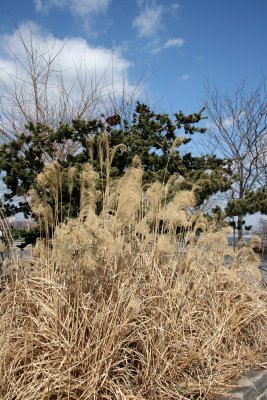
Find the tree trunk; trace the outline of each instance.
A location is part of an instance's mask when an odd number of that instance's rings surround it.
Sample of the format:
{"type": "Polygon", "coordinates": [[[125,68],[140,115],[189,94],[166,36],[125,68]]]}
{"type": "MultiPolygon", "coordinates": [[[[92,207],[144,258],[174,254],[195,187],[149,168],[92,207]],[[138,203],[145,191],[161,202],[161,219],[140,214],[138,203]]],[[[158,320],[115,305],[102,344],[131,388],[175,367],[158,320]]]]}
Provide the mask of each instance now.
{"type": "Polygon", "coordinates": [[[236,228],[234,225],[233,230],[233,247],[235,250],[236,246],[236,228]]]}

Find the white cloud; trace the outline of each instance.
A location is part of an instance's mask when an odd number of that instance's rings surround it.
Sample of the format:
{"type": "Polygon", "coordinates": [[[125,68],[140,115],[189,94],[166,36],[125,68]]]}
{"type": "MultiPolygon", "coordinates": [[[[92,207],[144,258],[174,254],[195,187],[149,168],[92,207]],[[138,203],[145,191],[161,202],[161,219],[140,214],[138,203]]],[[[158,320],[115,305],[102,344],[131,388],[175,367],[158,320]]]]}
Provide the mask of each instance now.
{"type": "Polygon", "coordinates": [[[174,38],[172,39],[168,39],[165,43],[163,47],[166,48],[175,47],[179,47],[183,46],[185,42],[184,39],[180,38],[174,38]]]}
{"type": "Polygon", "coordinates": [[[161,46],[154,48],[151,52],[152,54],[156,54],[160,52],[165,49],[168,49],[172,47],[181,47],[183,46],[185,42],[184,39],[180,38],[172,38],[174,39],[169,39],[161,46]]]}
{"type": "MultiPolygon", "coordinates": [[[[222,119],[221,124],[224,129],[234,128],[236,124],[237,126],[245,115],[245,111],[241,111],[237,113],[236,114],[233,118],[233,116],[229,117],[224,117],[226,118],[222,119]]],[[[211,122],[207,122],[204,126],[208,129],[217,129],[217,127],[215,123],[211,122]]]]}
{"type": "Polygon", "coordinates": [[[34,0],[35,7],[38,12],[42,11],[43,6],[42,1],[43,0],[34,0]]]}
{"type": "Polygon", "coordinates": [[[150,37],[156,34],[159,29],[160,29],[162,21],[163,7],[160,5],[153,4],[149,5],[146,5],[144,9],[141,13],[141,14],[136,17],[133,22],[133,26],[138,29],[138,36],[141,37],[150,37]]]}
{"type": "Polygon", "coordinates": [[[81,16],[85,16],[89,14],[97,14],[101,13],[106,12],[109,4],[111,0],[34,0],[35,7],[38,12],[48,12],[52,8],[67,8],[71,12],[76,15],[81,16]]]}
{"type": "Polygon", "coordinates": [[[171,10],[175,12],[176,11],[181,7],[179,3],[174,3],[172,4],[171,5],[171,10]]]}
{"type": "Polygon", "coordinates": [[[180,76],[181,80],[186,81],[187,81],[191,78],[191,74],[187,73],[184,74],[180,76]]]}
{"type": "MultiPolygon", "coordinates": [[[[31,22],[20,25],[18,32],[28,46],[32,40],[33,47],[42,49],[44,47],[51,51],[53,49],[54,54],[58,53],[57,60],[58,67],[64,71],[64,75],[70,76],[75,75],[75,67],[79,67],[80,63],[84,62],[89,69],[95,71],[97,75],[102,76],[103,72],[111,73],[111,64],[113,68],[112,72],[115,80],[120,78],[123,70],[127,71],[130,66],[130,62],[123,58],[119,51],[103,47],[91,47],[86,40],[80,37],[71,37],[62,40],[58,39],[48,32],[43,30],[37,25],[31,22]]],[[[9,63],[14,64],[15,60],[10,51],[20,60],[26,57],[23,45],[18,35],[15,31],[14,33],[1,35],[1,45],[4,55],[1,59],[1,68],[3,63],[9,63]]]]}
{"type": "Polygon", "coordinates": [[[230,128],[233,124],[233,118],[227,118],[223,120],[222,123],[222,124],[224,127],[226,129],[230,128]]]}
{"type": "Polygon", "coordinates": [[[235,125],[239,126],[238,125],[245,115],[246,114],[245,111],[239,111],[241,112],[237,112],[234,116],[229,117],[231,118],[226,118],[222,121],[222,125],[223,125],[225,129],[228,129],[235,126],[235,125]]]}
{"type": "MultiPolygon", "coordinates": [[[[42,69],[46,70],[47,66],[46,62],[48,58],[56,56],[48,82],[49,100],[52,112],[54,112],[62,100],[59,83],[62,79],[65,87],[69,93],[75,107],[81,102],[82,96],[88,96],[92,102],[92,110],[101,100],[103,108],[103,98],[106,99],[106,106],[110,95],[119,97],[124,93],[126,100],[135,89],[130,83],[128,75],[131,63],[125,59],[119,50],[102,47],[94,47],[81,37],[71,37],[64,40],[58,39],[48,32],[44,31],[34,23],[29,22],[19,26],[19,33],[28,48],[32,47],[36,65],[39,73],[38,78],[38,89],[41,94],[45,91],[43,82],[45,78],[42,69]],[[86,84],[84,93],[80,85],[81,81],[86,84]]],[[[27,66],[27,58],[23,44],[17,33],[0,35],[0,84],[0,97],[5,103],[6,107],[10,107],[11,101],[7,93],[14,91],[14,84],[16,85],[17,95],[30,112],[33,101],[33,91],[31,79],[25,65],[27,66]]]]}

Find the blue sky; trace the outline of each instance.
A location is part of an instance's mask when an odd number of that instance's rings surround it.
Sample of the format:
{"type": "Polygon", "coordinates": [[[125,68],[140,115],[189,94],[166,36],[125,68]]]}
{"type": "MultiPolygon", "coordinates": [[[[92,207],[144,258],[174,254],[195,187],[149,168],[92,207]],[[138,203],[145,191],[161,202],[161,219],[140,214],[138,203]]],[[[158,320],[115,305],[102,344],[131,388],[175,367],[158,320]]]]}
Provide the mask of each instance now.
{"type": "MultiPolygon", "coordinates": [[[[63,50],[62,63],[66,62],[70,79],[72,64],[83,56],[96,71],[100,71],[104,64],[110,63],[112,53],[116,82],[120,79],[123,71],[129,86],[133,85],[144,74],[144,86],[150,100],[159,110],[170,112],[180,109],[187,112],[200,110],[204,99],[203,82],[208,79],[224,91],[236,88],[241,79],[245,77],[249,87],[254,88],[266,73],[267,61],[267,26],[266,22],[267,12],[267,1],[262,0],[126,0],[10,0],[1,2],[0,27],[1,42],[0,49],[0,70],[12,68],[12,61],[7,49],[11,47],[16,53],[18,45],[14,35],[15,28],[19,28],[24,34],[29,29],[40,38],[50,41],[56,40],[59,45],[67,40],[70,44],[63,50]]],[[[0,72],[1,78],[5,80],[5,75],[0,72]]]]}
{"type": "MultiPolygon", "coordinates": [[[[204,82],[208,80],[224,92],[236,89],[242,79],[246,78],[247,88],[254,89],[266,74],[267,66],[267,23],[267,0],[94,0],[2,0],[0,18],[0,81],[8,88],[12,87],[12,80],[14,76],[24,81],[25,74],[21,65],[15,60],[25,61],[25,54],[15,32],[19,30],[28,45],[31,36],[36,45],[40,44],[40,49],[45,47],[55,53],[62,49],[58,58],[58,68],[63,71],[63,77],[70,87],[75,79],[79,65],[86,64],[87,70],[99,80],[105,75],[104,83],[105,89],[109,90],[111,86],[119,93],[122,89],[122,77],[127,91],[132,92],[136,84],[141,78],[143,85],[142,99],[147,98],[157,111],[170,113],[180,110],[186,113],[198,111],[203,105],[205,99],[204,82]]],[[[58,101],[58,95],[52,90],[53,99],[58,101]]],[[[1,84],[0,93],[1,99],[3,95],[1,84]]]]}

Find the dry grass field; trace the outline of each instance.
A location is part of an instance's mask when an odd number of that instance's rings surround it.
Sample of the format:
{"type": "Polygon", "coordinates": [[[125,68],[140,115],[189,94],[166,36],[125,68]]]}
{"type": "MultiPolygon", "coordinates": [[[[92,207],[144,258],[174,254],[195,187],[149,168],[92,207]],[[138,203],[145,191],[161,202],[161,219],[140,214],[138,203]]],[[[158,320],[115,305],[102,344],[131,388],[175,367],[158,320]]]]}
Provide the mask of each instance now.
{"type": "MultiPolygon", "coordinates": [[[[25,264],[5,265],[6,271],[11,267],[15,270],[2,285],[0,296],[0,399],[5,400],[139,400],[212,399],[235,383],[237,377],[246,370],[263,366],[266,359],[267,295],[257,268],[258,258],[253,251],[253,243],[234,252],[227,246],[227,228],[220,228],[211,221],[207,221],[200,212],[192,212],[195,201],[194,191],[177,191],[170,202],[166,200],[173,181],[142,187],[142,168],[137,157],[122,178],[108,183],[103,196],[103,210],[96,214],[95,207],[100,195],[96,189],[97,175],[88,163],[81,173],[81,200],[79,217],[58,224],[60,211],[54,210],[32,190],[31,194],[33,211],[44,223],[47,230],[53,225],[54,231],[48,245],[46,240],[38,240],[33,257],[25,264]],[[224,260],[228,254],[232,261],[225,267],[224,260]],[[196,234],[200,228],[203,233],[197,241],[196,234]]],[[[40,187],[49,187],[57,206],[60,198],[61,172],[58,163],[52,163],[37,177],[40,187]]],[[[73,169],[68,175],[70,198],[73,177],[77,172],[73,169]]]]}

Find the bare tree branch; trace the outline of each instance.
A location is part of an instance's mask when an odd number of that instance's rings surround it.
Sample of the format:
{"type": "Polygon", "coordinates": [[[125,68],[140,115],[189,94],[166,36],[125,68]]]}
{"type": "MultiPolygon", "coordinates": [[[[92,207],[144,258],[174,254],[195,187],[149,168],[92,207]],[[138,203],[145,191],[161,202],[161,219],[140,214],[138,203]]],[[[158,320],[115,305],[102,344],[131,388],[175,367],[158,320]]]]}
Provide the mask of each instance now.
{"type": "MultiPolygon", "coordinates": [[[[213,146],[215,146],[219,155],[226,157],[232,160],[233,173],[237,175],[236,181],[232,188],[231,195],[232,199],[242,199],[245,195],[247,191],[252,191],[266,184],[267,150],[267,95],[265,81],[262,81],[255,90],[247,93],[245,80],[243,80],[235,92],[231,95],[228,93],[222,93],[218,88],[207,83],[205,87],[206,91],[207,101],[206,109],[212,121],[212,124],[207,133],[213,146]]],[[[240,224],[242,222],[243,214],[238,216],[240,224]]],[[[242,236],[242,230],[240,226],[240,239],[242,236]]]]}

